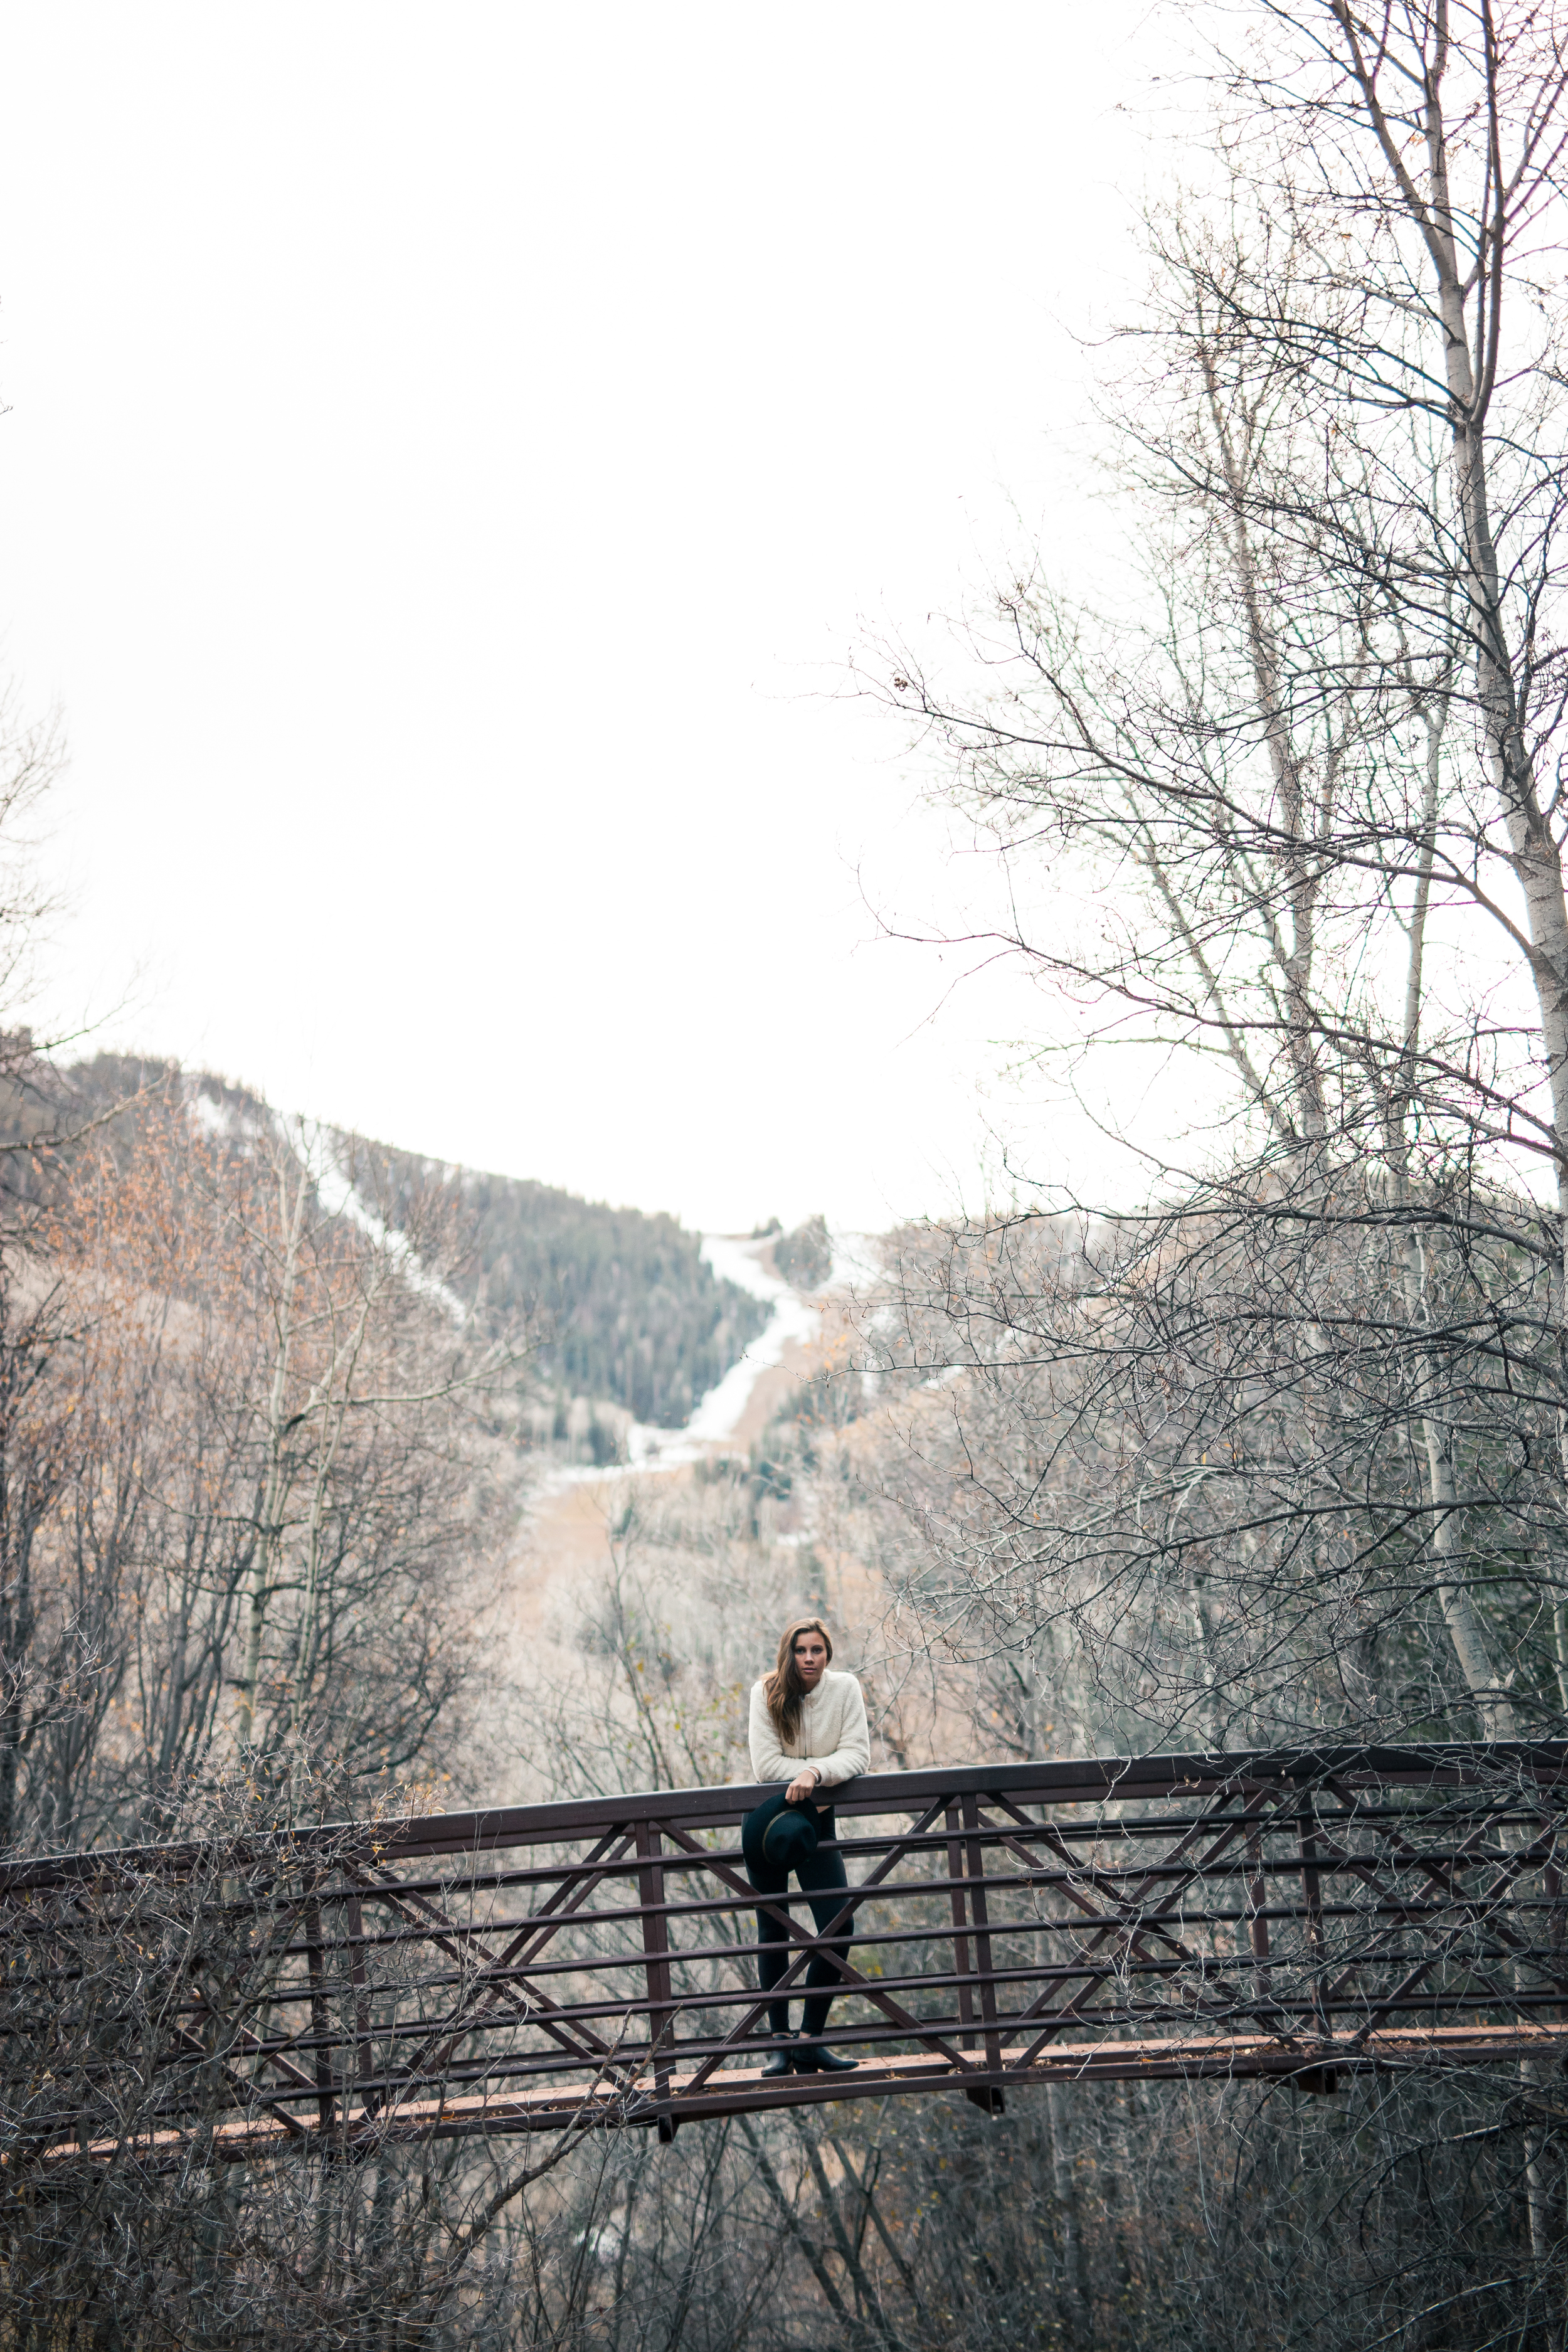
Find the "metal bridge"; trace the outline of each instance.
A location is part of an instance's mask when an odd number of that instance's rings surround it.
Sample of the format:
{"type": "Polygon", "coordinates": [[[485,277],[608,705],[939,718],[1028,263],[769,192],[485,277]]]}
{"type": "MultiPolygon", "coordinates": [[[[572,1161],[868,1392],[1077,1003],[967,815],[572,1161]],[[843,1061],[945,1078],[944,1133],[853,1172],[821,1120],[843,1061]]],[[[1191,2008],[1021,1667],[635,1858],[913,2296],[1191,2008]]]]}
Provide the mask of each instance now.
{"type": "Polygon", "coordinates": [[[0,1871],[7,1969],[0,1998],[0,2152],[42,2168],[133,2153],[140,2163],[310,2151],[342,2158],[396,2139],[647,2126],[667,2139],[685,2121],[845,2098],[959,2092],[992,2113],[1025,2085],[1115,2079],[1279,2077],[1323,2095],[1352,2071],[1568,2058],[1568,1744],[1384,1748],[1013,1764],[864,1777],[837,1794],[837,1822],[850,1883],[838,1919],[817,1937],[798,1895],[767,1906],[787,1921],[792,1965],[773,1999],[795,1991],[814,1954],[847,1934],[829,2038],[858,2072],[763,2079],[767,2013],[756,1989],[756,1906],[739,1848],[741,1817],[769,1791],[751,1787],[660,1791],[216,1843],[30,1860],[0,1871]]]}

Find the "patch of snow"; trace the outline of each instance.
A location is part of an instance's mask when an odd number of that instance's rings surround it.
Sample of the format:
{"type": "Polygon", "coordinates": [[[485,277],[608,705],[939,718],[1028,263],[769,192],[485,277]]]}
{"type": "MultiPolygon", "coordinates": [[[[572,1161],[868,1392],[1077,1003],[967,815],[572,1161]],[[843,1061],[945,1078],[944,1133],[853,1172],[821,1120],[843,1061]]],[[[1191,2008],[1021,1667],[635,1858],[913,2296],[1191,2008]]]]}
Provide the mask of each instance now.
{"type": "Polygon", "coordinates": [[[216,1137],[226,1137],[231,1131],[233,1124],[226,1105],[198,1090],[190,1100],[190,1112],[196,1124],[209,1135],[216,1137]]]}
{"type": "Polygon", "coordinates": [[[701,1255],[720,1279],[727,1280],[762,1301],[776,1303],[783,1295],[794,1296],[789,1285],[763,1267],[759,1258],[768,1242],[709,1234],[702,1238],[701,1255]]]}
{"type": "Polygon", "coordinates": [[[714,1389],[702,1397],[683,1434],[697,1444],[721,1444],[732,1436],[743,1416],[760,1375],[782,1362],[786,1347],[816,1339],[821,1327],[819,1314],[787,1283],[766,1271],[757,1261],[766,1244],[717,1235],[704,1236],[701,1252],[716,1274],[773,1307],[771,1320],[714,1389]]]}
{"type": "Polygon", "coordinates": [[[879,1253],[880,1236],[848,1230],[829,1228],[829,1238],[832,1253],[832,1265],[825,1289],[854,1292],[862,1295],[877,1286],[883,1278],[879,1253]]]}
{"type": "Polygon", "coordinates": [[[674,1430],[634,1423],[627,1433],[628,1467],[676,1467],[700,1458],[702,1449],[690,1442],[687,1427],[674,1430]]]}
{"type": "Polygon", "coordinates": [[[260,1118],[255,1111],[210,1095],[199,1087],[184,1097],[186,1114],[206,1136],[239,1146],[242,1151],[248,1151],[265,1132],[271,1114],[260,1118]]]}
{"type": "Polygon", "coordinates": [[[365,1204],[342,1167],[329,1132],[302,1117],[294,1123],[299,1139],[289,1137],[312,1174],[318,1197],[330,1215],[343,1215],[392,1258],[413,1289],[435,1302],[459,1326],[468,1321],[468,1309],[448,1286],[426,1271],[406,1236],[388,1224],[365,1204]]]}

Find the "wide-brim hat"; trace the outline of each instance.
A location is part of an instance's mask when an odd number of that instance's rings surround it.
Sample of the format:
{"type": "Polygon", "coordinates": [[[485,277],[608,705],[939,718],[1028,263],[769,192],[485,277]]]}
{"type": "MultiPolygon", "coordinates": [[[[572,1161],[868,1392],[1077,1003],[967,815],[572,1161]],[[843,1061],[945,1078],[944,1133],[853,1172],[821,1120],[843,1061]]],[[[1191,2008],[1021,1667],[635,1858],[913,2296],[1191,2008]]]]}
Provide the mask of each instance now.
{"type": "Polygon", "coordinates": [[[817,1850],[819,1834],[815,1808],[808,1804],[792,1805],[782,1789],[746,1816],[742,1825],[742,1849],[749,1865],[787,1870],[817,1850]]]}

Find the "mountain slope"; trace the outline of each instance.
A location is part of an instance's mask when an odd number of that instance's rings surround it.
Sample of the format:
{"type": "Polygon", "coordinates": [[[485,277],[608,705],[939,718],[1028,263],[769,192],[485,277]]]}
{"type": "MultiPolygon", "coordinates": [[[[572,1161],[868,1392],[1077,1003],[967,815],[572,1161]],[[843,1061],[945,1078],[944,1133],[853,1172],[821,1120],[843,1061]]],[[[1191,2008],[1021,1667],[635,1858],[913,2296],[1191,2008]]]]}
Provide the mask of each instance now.
{"type": "Polygon", "coordinates": [[[562,1393],[613,1400],[646,1423],[672,1428],[687,1421],[701,1396],[719,1382],[769,1319],[769,1306],[714,1273],[702,1254],[701,1238],[669,1215],[595,1202],[533,1181],[450,1169],[372,1146],[379,1195],[395,1202],[411,1187],[442,1180],[459,1198],[474,1240],[473,1296],[500,1318],[528,1309],[543,1317],[547,1336],[537,1360],[545,1380],[562,1393]]]}
{"type": "MultiPolygon", "coordinates": [[[[395,1224],[404,1223],[416,1193],[446,1191],[467,1245],[467,1298],[500,1323],[528,1312],[542,1334],[533,1365],[541,1387],[563,1399],[581,1395],[618,1404],[639,1421],[670,1428],[685,1422],[702,1395],[716,1386],[768,1320],[768,1306],[715,1274],[703,1256],[701,1237],[668,1214],[611,1207],[531,1180],[462,1171],[400,1149],[324,1129],[366,1208],[395,1224]]],[[[67,1134],[113,1113],[95,1132],[95,1146],[128,1147],[139,1123],[138,1090],[172,1088],[205,1122],[219,1118],[235,1130],[276,1116],[260,1097],[213,1076],[148,1059],[103,1054],[63,1067],[37,1060],[21,1081],[0,1079],[0,1147],[14,1147],[0,1166],[0,1185],[36,1197],[43,1171],[21,1146],[36,1137],[67,1134]]]]}

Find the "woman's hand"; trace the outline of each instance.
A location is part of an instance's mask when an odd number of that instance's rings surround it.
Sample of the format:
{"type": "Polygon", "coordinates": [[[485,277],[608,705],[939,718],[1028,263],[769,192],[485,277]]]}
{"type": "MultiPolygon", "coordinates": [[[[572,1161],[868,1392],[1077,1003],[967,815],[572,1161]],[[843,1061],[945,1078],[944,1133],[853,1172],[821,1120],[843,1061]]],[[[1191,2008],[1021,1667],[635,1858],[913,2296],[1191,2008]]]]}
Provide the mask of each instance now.
{"type": "Polygon", "coordinates": [[[816,1772],[816,1768],[807,1768],[806,1771],[799,1775],[790,1783],[785,1791],[786,1802],[793,1803],[803,1802],[814,1795],[820,1781],[820,1774],[816,1772]]]}

